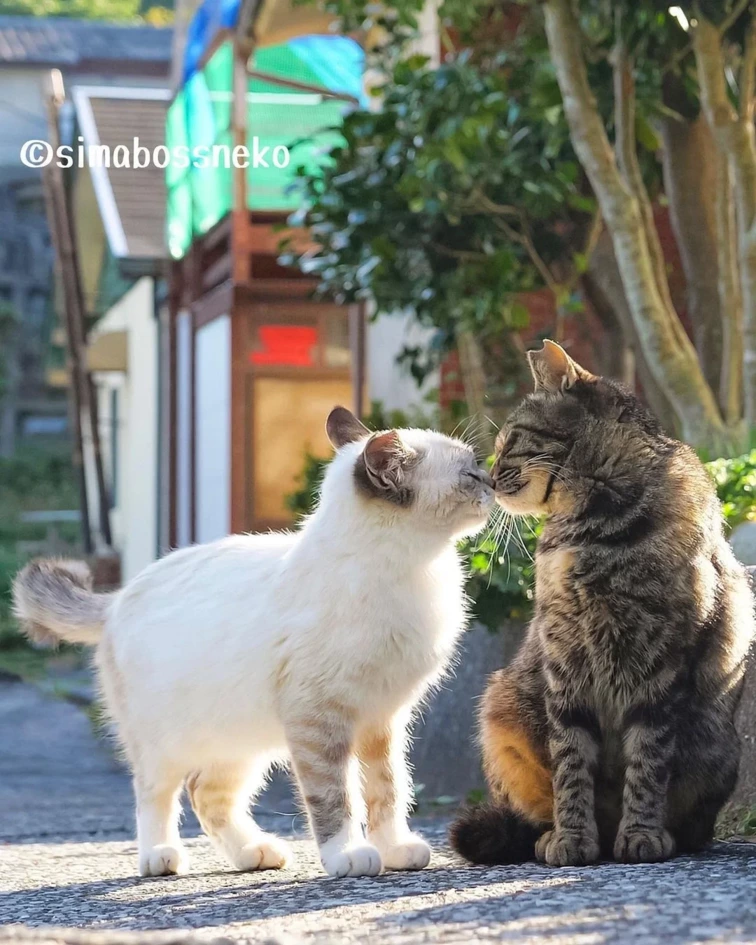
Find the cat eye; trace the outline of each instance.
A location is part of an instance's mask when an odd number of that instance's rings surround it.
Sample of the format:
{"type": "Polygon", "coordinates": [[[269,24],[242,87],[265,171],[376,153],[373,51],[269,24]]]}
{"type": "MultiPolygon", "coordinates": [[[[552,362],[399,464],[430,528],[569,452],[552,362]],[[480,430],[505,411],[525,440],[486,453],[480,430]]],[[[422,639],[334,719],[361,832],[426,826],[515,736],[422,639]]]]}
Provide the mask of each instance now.
{"type": "Polygon", "coordinates": [[[482,483],[492,488],[494,487],[494,482],[491,476],[488,472],[476,468],[475,470],[466,470],[463,472],[463,476],[482,483]]]}

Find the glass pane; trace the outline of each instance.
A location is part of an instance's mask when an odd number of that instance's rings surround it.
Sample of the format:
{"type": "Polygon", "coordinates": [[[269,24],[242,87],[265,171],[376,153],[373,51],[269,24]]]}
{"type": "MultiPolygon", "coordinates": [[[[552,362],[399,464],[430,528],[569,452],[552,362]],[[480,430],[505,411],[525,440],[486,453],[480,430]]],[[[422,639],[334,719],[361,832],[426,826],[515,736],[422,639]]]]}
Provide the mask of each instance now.
{"type": "Polygon", "coordinates": [[[349,369],[351,361],[351,356],[348,320],[344,311],[326,316],[326,333],[323,356],[324,366],[332,368],[340,368],[349,369]]]}
{"type": "Polygon", "coordinates": [[[329,457],[332,451],[325,432],[325,421],[334,404],[349,404],[353,395],[350,380],[294,379],[256,377],[251,389],[253,400],[251,414],[253,418],[252,459],[254,489],[252,499],[254,519],[258,523],[282,524],[291,521],[291,514],[285,505],[285,497],[297,489],[297,478],[302,472],[306,452],[321,457],[329,457]]]}

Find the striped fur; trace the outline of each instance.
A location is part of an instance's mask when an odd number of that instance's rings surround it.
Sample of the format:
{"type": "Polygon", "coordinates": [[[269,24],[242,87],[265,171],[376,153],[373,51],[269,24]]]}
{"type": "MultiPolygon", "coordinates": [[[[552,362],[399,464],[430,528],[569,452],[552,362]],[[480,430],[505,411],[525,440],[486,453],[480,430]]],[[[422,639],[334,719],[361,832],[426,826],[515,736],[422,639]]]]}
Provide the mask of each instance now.
{"type": "MultiPolygon", "coordinates": [[[[625,862],[661,861],[677,851],[699,850],[712,839],[716,815],[734,788],[741,749],[733,722],[754,630],[753,602],[745,571],[735,560],[723,532],[721,513],[712,482],[692,449],[664,435],[656,420],[631,393],[578,367],[559,347],[547,342],[544,351],[530,356],[537,389],[513,414],[498,438],[494,472],[498,502],[515,514],[544,513],[548,516],[536,557],[536,611],[525,641],[512,665],[492,676],[482,705],[481,723],[485,770],[495,803],[524,824],[541,825],[542,837],[523,854],[558,866],[593,862],[603,854],[625,862]]],[[[457,849],[470,859],[489,862],[495,842],[484,838],[484,823],[497,829],[489,811],[469,812],[453,832],[457,849]]]]}

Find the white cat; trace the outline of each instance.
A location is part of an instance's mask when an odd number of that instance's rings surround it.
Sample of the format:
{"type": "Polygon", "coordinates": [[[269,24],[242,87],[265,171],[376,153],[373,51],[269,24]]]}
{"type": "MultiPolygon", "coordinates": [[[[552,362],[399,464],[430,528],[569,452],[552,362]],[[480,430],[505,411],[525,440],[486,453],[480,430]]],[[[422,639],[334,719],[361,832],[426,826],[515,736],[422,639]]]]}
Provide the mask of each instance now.
{"type": "Polygon", "coordinates": [[[298,532],[235,536],[168,554],[113,595],[93,594],[86,569],[76,562],[34,561],[19,574],[14,589],[15,610],[29,635],[97,645],[96,662],[102,692],[135,777],[140,874],[146,876],[186,871],[187,859],[178,831],[180,793],[185,784],[202,827],[239,870],[281,868],[290,858],[288,844],[258,828],[247,810],[272,764],[291,759],[326,872],[335,876],[375,875],[382,869],[421,869],[429,863],[430,847],[407,827],[407,812],[411,783],[405,753],[406,732],[413,709],[448,667],[466,620],[463,574],[454,541],[481,528],[493,503],[492,483],[466,444],[438,433],[412,429],[371,434],[346,408],[334,408],[326,426],[337,453],[325,476],[319,507],[298,532]]]}

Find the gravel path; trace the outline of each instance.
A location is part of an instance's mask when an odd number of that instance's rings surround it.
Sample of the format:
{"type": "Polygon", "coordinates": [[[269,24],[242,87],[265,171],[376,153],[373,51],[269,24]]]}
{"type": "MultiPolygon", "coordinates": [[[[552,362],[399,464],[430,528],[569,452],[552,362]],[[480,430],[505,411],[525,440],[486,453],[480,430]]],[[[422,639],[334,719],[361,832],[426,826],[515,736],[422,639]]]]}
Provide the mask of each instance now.
{"type": "Polygon", "coordinates": [[[680,859],[656,866],[626,867],[610,864],[590,868],[554,870],[534,865],[493,869],[466,867],[444,845],[445,824],[438,821],[421,822],[418,828],[435,843],[432,868],[417,874],[389,874],[373,879],[331,880],[321,874],[313,844],[301,835],[301,818],[271,812],[288,802],[285,794],[264,799],[266,825],[295,838],[296,865],[287,871],[252,874],[232,873],[189,820],[185,826],[193,871],[189,876],[142,880],[134,877],[135,859],[128,779],[92,736],[84,712],[20,684],[0,684],[0,924],[0,942],[54,942],[60,945],[176,945],[189,941],[308,943],[366,943],[373,945],[496,942],[602,945],[606,943],[756,943],[756,844],[718,844],[707,856],[680,859]]]}

